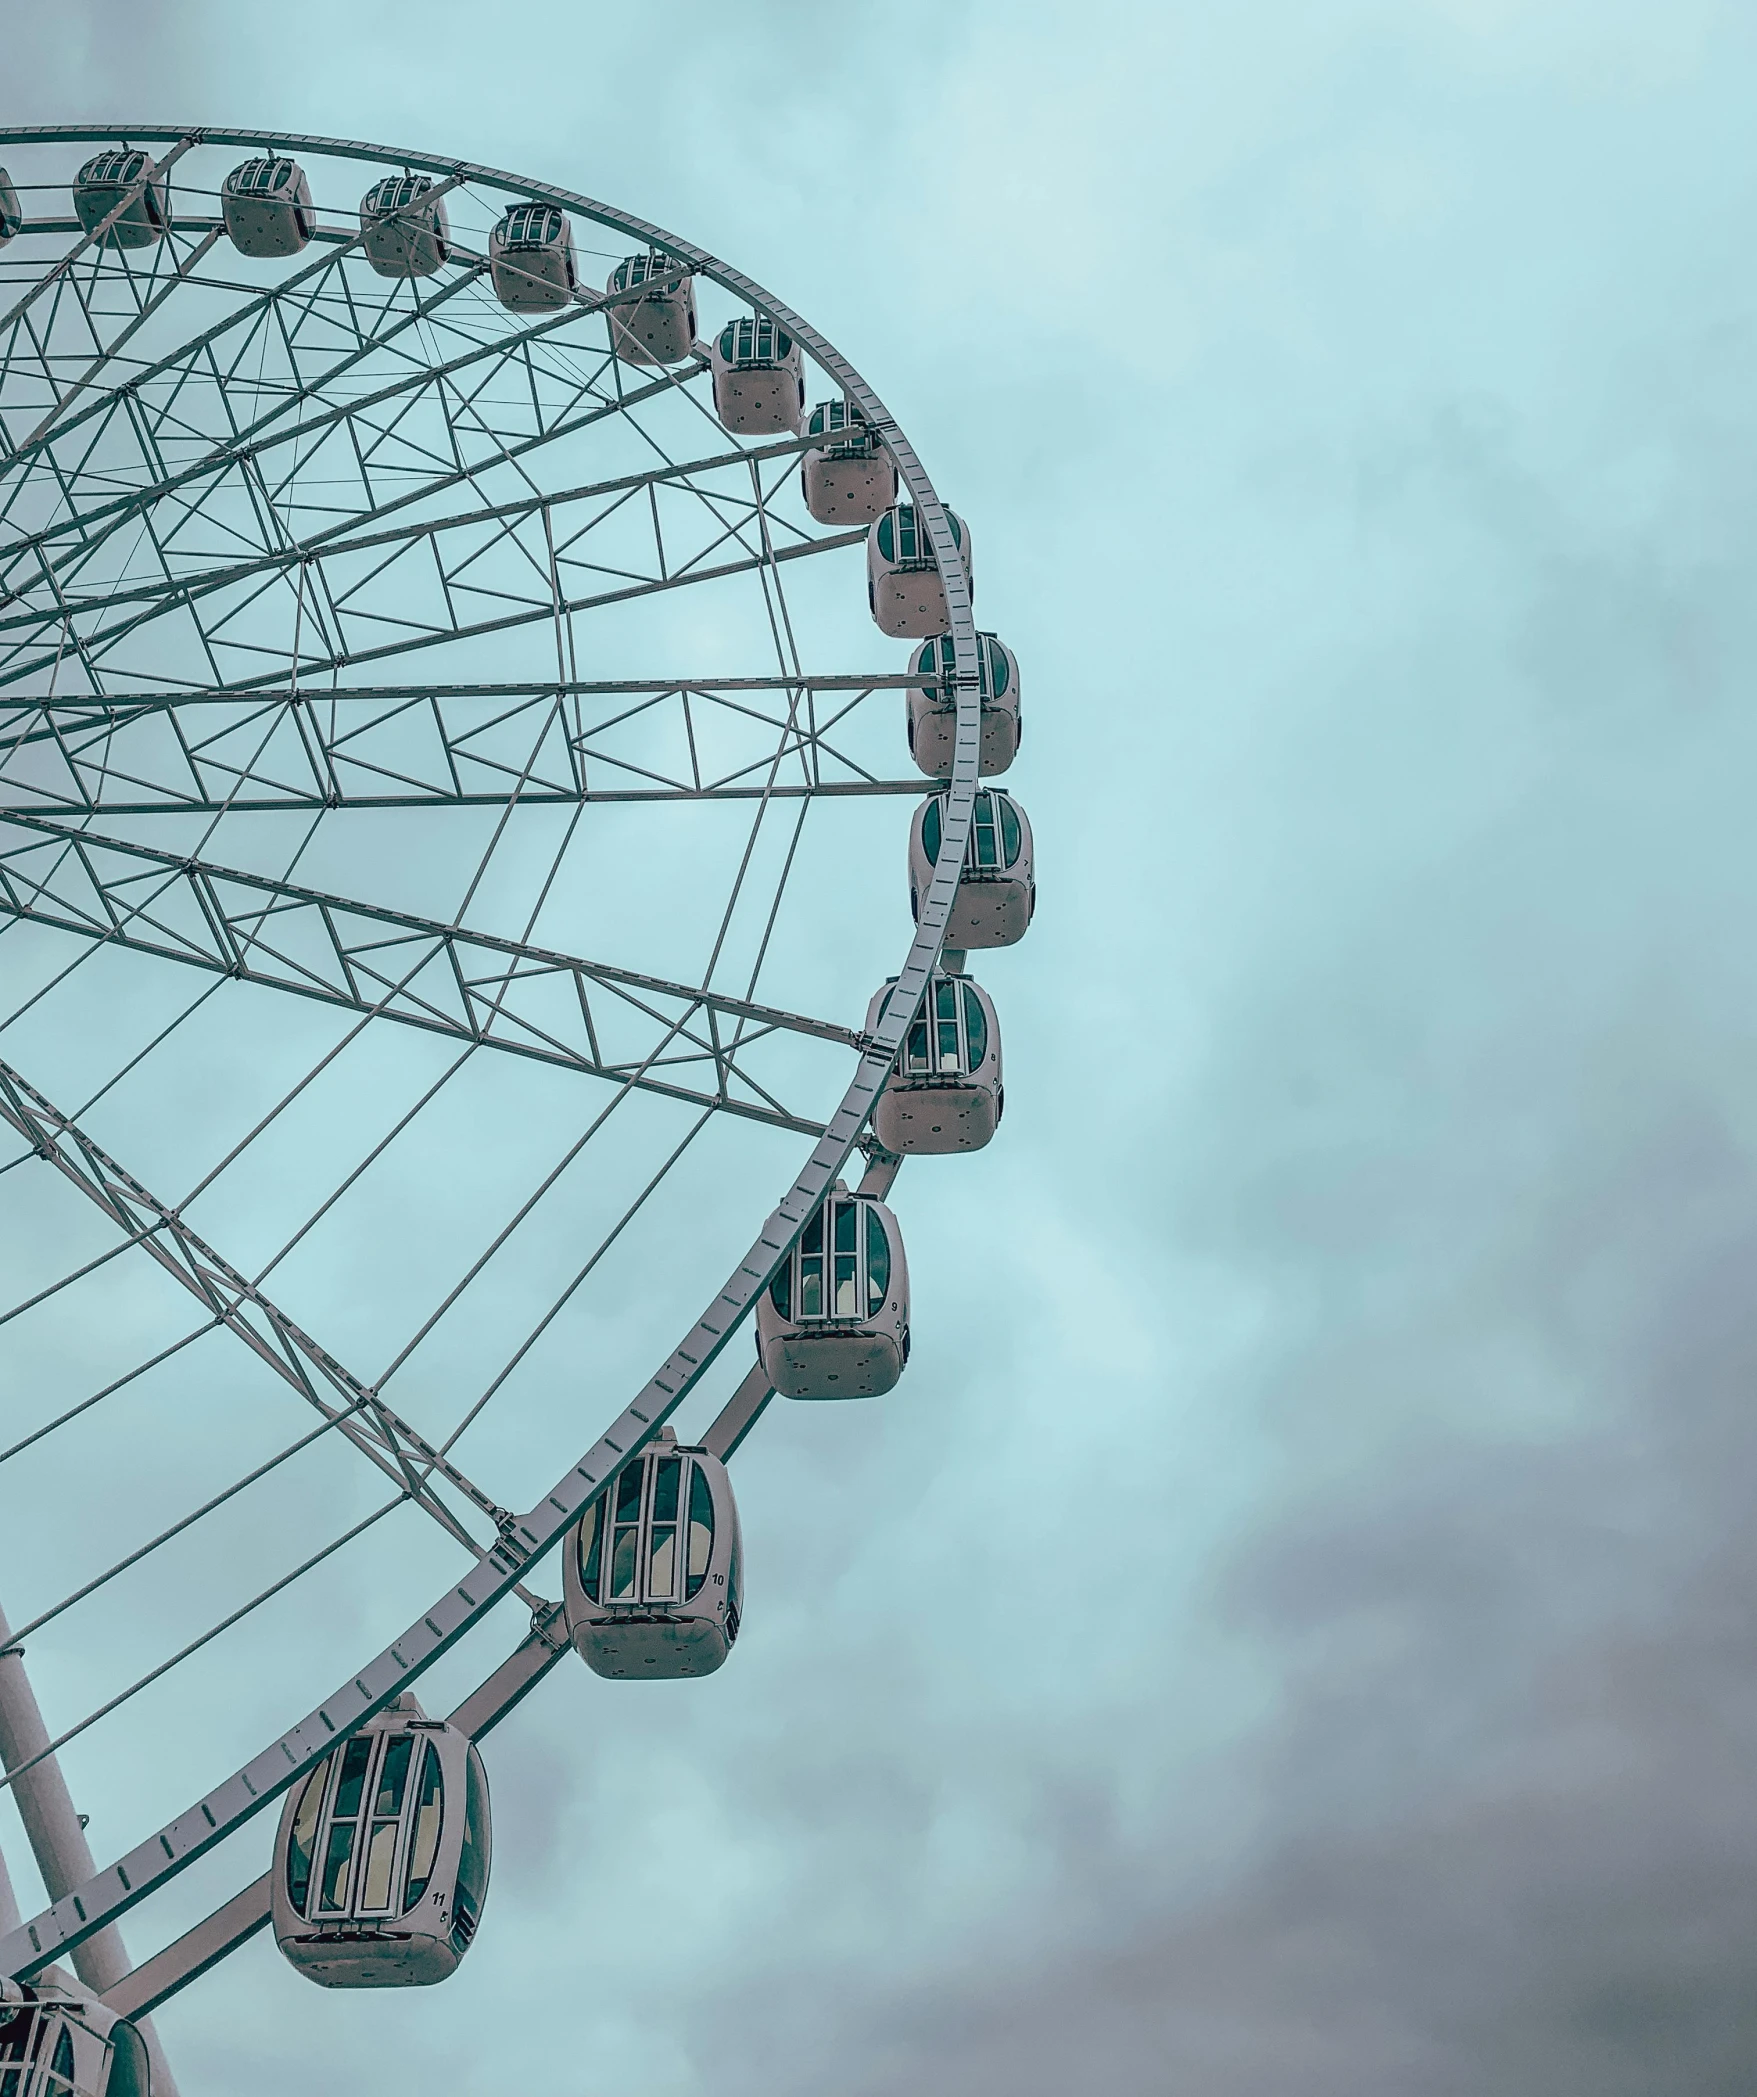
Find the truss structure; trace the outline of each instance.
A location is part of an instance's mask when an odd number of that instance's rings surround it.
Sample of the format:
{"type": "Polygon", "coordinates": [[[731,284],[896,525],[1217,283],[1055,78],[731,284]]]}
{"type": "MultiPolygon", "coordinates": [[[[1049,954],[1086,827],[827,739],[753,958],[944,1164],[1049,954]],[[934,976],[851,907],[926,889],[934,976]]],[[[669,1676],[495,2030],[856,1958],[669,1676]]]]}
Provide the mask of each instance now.
{"type": "MultiPolygon", "coordinates": [[[[0,1067],[1,1176],[48,1167],[113,1234],[109,1246],[0,1316],[36,1315],[121,1255],[150,1261],[315,1416],[308,1430],[357,1450],[395,1496],[48,1742],[40,1762],[401,1505],[420,1510],[458,1553],[457,1576],[390,1644],[192,1805],[0,1939],[0,1973],[29,1978],[100,1934],[248,1822],[513,1595],[533,1627],[457,1714],[479,1733],[532,1688],[562,1649],[555,1608],[532,1585],[545,1555],[699,1386],[860,1144],[875,1193],[897,1169],[863,1132],[939,952],[969,832],[980,745],[976,640],[964,562],[921,462],[876,395],[829,342],[762,288],[688,242],[593,200],[492,170],[336,140],[145,128],[172,200],[167,236],[141,249],[109,241],[130,199],[90,232],[68,210],[75,167],[112,135],[76,128],[0,132],[24,223],[0,254],[0,947],[13,961],[0,1067]],[[880,655],[865,614],[860,531],[816,525],[796,493],[802,439],[735,440],[714,416],[705,345],[663,371],[618,360],[603,295],[586,288],[552,315],[513,316],[490,293],[487,230],[516,201],[570,213],[586,255],[645,250],[726,310],[771,317],[885,443],[941,566],[954,636],[957,748],[931,887],[888,946],[843,840],[887,800],[925,790],[903,760],[900,690],[921,679],[880,655]],[[292,1245],[317,1242],[466,1065],[532,1082],[533,1064],[589,1099],[564,1149],[372,1382],[355,1373],[264,1285],[292,1245]],[[554,1484],[530,1505],[463,1470],[456,1444],[496,1454],[475,1424],[620,1242],[662,1223],[679,1161],[710,1145],[749,1170],[733,1139],[786,1146],[751,1202],[754,1237],[700,1277],[700,1310],[588,1447],[557,1447],[554,1484]],[[266,1139],[357,1046],[424,1037],[454,1057],[360,1158],[331,1161],[286,1248],[255,1274],[188,1211],[252,1170],[266,1139]],[[383,1387],[584,1160],[615,1193],[567,1283],[445,1434],[387,1403],[383,1387]],[[283,1014],[321,1008],[342,1031],[187,1193],[172,1196],[114,1130],[154,1133],[155,1078],[174,1067],[210,997],[266,1064],[283,1014]],[[243,150],[299,154],[318,191],[318,227],[305,253],[270,267],[241,258],[223,230],[218,182],[243,150]],[[811,903],[902,987],[875,1031],[765,989],[811,903]],[[388,167],[429,172],[456,227],[447,266],[425,279],[386,279],[367,266],[352,200],[388,167]],[[152,999],[174,981],[193,992],[175,1011],[152,999]],[[602,939],[563,937],[588,914],[602,939]],[[75,1041],[87,1076],[62,1074],[75,1041]]],[[[108,1990],[111,2007],[140,2015],[217,1962],[267,1915],[262,1880],[108,1990]]],[[[275,1470],[283,1451],[35,1612],[27,1632],[57,1621],[275,1470]]],[[[769,1392],[756,1371],[730,1397],[707,1439],[729,1456],[756,1426],[769,1392]]],[[[155,1355],[0,1450],[4,1464],[153,1369],[155,1355]]]]}

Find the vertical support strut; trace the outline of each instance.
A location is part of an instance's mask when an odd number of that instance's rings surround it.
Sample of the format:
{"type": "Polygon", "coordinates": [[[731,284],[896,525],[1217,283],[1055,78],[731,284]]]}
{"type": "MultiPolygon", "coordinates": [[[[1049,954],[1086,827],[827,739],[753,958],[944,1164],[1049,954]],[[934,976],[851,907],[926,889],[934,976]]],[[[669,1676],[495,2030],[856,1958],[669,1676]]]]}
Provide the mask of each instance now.
{"type": "Polygon", "coordinates": [[[22,1918],[12,1886],[3,1851],[0,1851],[0,1933],[8,1932],[21,1926],[22,1918]]]}
{"type": "MultiPolygon", "coordinates": [[[[94,1875],[93,1857],[55,1754],[45,1752],[50,1739],[24,1665],[23,1649],[14,1642],[4,1611],[0,1608],[0,1760],[13,1780],[14,1795],[43,1883],[53,1903],[94,1875]]],[[[100,1995],[127,1975],[131,1964],[118,1928],[112,1924],[92,1935],[72,1953],[74,1965],[83,1986],[100,1995]]],[[[153,2097],[179,2097],[155,2030],[144,2019],[138,2028],[149,2052],[153,2097]]],[[[0,1864],[0,1927],[13,1894],[0,1864]]]]}

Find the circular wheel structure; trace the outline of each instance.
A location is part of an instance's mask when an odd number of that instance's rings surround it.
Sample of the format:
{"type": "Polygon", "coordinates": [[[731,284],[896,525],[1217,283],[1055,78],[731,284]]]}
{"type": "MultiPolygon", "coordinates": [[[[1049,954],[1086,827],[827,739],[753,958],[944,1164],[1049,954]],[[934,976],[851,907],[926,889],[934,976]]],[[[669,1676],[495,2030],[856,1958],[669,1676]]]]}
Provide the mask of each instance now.
{"type": "MultiPolygon", "coordinates": [[[[729,1458],[770,1398],[769,1378],[726,1350],[843,1174],[882,1197],[899,1163],[866,1130],[942,952],[977,807],[985,686],[962,534],[878,398],[836,349],[759,286],[678,237],[579,195],[455,161],[327,139],[147,127],[125,134],[70,128],[0,131],[0,1049],[2,1321],[19,1379],[0,1433],[13,1631],[0,1639],[0,1747],[53,1906],[21,1920],[0,1893],[0,1972],[37,1984],[71,1959],[87,1994],[136,2019],[268,1919],[266,1876],[131,1969],[118,1920],[271,1806],[515,1596],[531,1630],[477,1639],[457,1727],[483,1733],[568,1647],[552,1550],[691,1397],[710,1414],[695,1443],[729,1458]],[[820,523],[801,495],[801,423],[765,432],[714,391],[713,344],[804,353],[805,399],[866,430],[944,590],[937,683],[950,776],[915,771],[902,727],[912,662],[868,618],[861,522],[820,523]],[[155,1730],[174,1742],[178,1803],[110,1776],[155,1730]],[[142,1817],[88,1851],[61,1767],[142,1817]],[[664,362],[628,332],[681,290],[700,308],[664,362]],[[905,818],[937,784],[942,794],[909,921],[905,818]],[[900,992],[863,1028],[866,996],[894,974],[900,992]]],[[[268,1864],[270,1821],[240,1850],[268,1864]]]]}

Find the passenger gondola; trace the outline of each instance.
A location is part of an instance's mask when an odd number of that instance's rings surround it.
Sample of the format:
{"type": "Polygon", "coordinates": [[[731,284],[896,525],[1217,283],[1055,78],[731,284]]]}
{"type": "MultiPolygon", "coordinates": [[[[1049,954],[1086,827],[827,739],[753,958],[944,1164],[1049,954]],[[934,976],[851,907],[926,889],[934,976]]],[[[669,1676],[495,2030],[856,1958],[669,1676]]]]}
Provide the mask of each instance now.
{"type": "Polygon", "coordinates": [[[694,347],[697,325],[693,278],[676,259],[652,251],[625,258],[610,275],[605,290],[612,297],[643,285],[654,285],[637,299],[620,299],[606,308],[615,356],[634,365],[672,365],[688,359],[694,347]]]}
{"type": "Polygon", "coordinates": [[[80,167],[72,188],[75,211],[82,228],[90,235],[120,206],[124,207],[101,237],[101,244],[112,249],[130,249],[154,245],[171,224],[167,179],[147,154],[133,149],[108,149],[91,157],[80,167]]]}
{"type": "MultiPolygon", "coordinates": [[[[870,527],[868,539],[869,606],[880,630],[895,638],[923,638],[946,630],[951,621],[943,583],[926,528],[911,503],[890,506],[870,527]]],[[[971,593],[974,589],[970,536],[963,520],[947,509],[946,515],[954,540],[962,554],[971,593]]]]}
{"type": "Polygon", "coordinates": [[[23,227],[23,215],[17,193],[6,169],[0,166],[0,247],[9,243],[23,227]]]}
{"type": "Polygon", "coordinates": [[[809,515],[822,524],[849,526],[872,523],[896,500],[897,469],[876,434],[851,402],[835,399],[812,408],[805,434],[830,440],[805,452],[802,458],[802,492],[809,515]]]}
{"type": "Polygon", "coordinates": [[[150,2097],[147,2047],[134,2026],[105,2008],[99,2000],[43,1983],[0,1980],[0,2097],[150,2097]]]}
{"type": "Polygon", "coordinates": [[[479,1752],[467,1736],[443,1721],[429,1720],[407,1693],[336,1749],[290,1793],[282,1809],[271,1880],[273,1925],[278,1947],[295,1968],[320,1985],[336,1988],[430,1985],[455,1972],[476,1932],[490,1873],[491,1833],[487,1784],[479,1752]]]}
{"type": "MultiPolygon", "coordinates": [[[[899,1155],[944,1155],[981,1148],[995,1135],[1004,1107],[1000,1030],[992,999],[967,976],[937,973],[932,976],[873,1114],[873,1134],[884,1148],[899,1155]]],[[[865,1024],[869,1033],[877,1029],[896,982],[894,978],[872,999],[865,1024]]]]}
{"type": "MultiPolygon", "coordinates": [[[[1032,838],[1028,819],[1015,798],[997,788],[977,791],[968,844],[945,935],[946,947],[967,949],[1006,946],[1021,940],[1031,921],[1035,902],[1032,838]]],[[[923,801],[912,820],[909,850],[911,909],[918,920],[938,856],[947,796],[942,792],[923,801]]]]}
{"type": "Polygon", "coordinates": [[[881,1201],[848,1191],[841,1183],[811,1219],[757,1304],[758,1354],[772,1387],[786,1397],[801,1399],[857,1398],[884,1393],[898,1383],[909,1354],[909,1284],[901,1233],[895,1216],[881,1201]]]}
{"type": "MultiPolygon", "coordinates": [[[[931,681],[909,689],[907,704],[907,736],[911,755],[921,771],[931,777],[948,778],[953,768],[956,734],[955,658],[952,637],[948,632],[922,644],[912,667],[931,681]]],[[[979,771],[982,776],[996,776],[1010,769],[1022,737],[1020,681],[1016,657],[994,634],[984,633],[976,637],[981,725],[979,771]]]]}
{"type": "Polygon", "coordinates": [[[740,434],[799,434],[805,418],[805,387],[801,346],[769,319],[747,316],[729,323],[716,338],[711,355],[712,382],[716,413],[727,430],[740,434]]]}
{"type": "Polygon", "coordinates": [[[430,195],[436,185],[430,175],[385,176],[368,190],[359,205],[363,248],[370,265],[380,276],[418,278],[436,273],[449,257],[449,222],[443,198],[430,195]]]}
{"type": "Polygon", "coordinates": [[[554,312],[572,302],[577,283],[573,237],[567,214],[552,206],[528,203],[510,207],[492,229],[489,245],[490,279],[496,296],[506,309],[518,313],[554,312]]]}
{"type": "Polygon", "coordinates": [[[564,1555],[563,1576],[568,1635],[592,1671],[611,1679],[673,1679],[710,1674],[724,1663],[738,1634],[742,1601],[742,1542],[736,1505],[724,1463],[701,1448],[679,1446],[668,1427],[642,1455],[630,1461],[583,1516],[564,1555]]]}
{"type": "Polygon", "coordinates": [[[248,160],[229,172],[222,189],[222,216],[228,235],[240,253],[256,258],[286,257],[302,251],[316,232],[317,219],[308,180],[299,163],[284,157],[266,156],[248,160]]]}

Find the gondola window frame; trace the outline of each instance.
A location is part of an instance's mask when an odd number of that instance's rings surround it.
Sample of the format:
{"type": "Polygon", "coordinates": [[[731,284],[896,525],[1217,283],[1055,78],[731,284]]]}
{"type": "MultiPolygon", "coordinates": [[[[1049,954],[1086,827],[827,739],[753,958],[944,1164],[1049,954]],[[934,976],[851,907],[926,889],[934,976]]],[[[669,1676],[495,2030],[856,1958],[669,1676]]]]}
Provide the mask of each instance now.
{"type": "Polygon", "coordinates": [[[778,1268],[770,1288],[771,1301],[782,1318],[803,1330],[845,1328],[866,1325],[879,1316],[888,1298],[893,1259],[889,1236],[871,1201],[849,1194],[828,1197],[806,1224],[787,1259],[778,1268]],[[843,1309],[845,1284],[856,1292],[855,1307],[843,1309]],[[883,1286],[880,1290],[876,1278],[882,1270],[883,1286]],[[852,1240],[842,1226],[851,1224],[852,1240]]]}
{"type": "Polygon", "coordinates": [[[669,1444],[650,1448],[620,1470],[609,1488],[593,1502],[576,1538],[577,1568],[584,1594],[594,1608],[635,1611],[684,1605],[696,1599],[708,1578],[717,1526],[712,1481],[696,1452],[669,1444]],[[629,1579],[618,1587],[618,1567],[627,1567],[629,1579]],[[657,1577],[663,1557],[669,1569],[667,1579],[657,1577]]]}
{"type": "Polygon", "coordinates": [[[409,1912],[429,1886],[442,1835],[445,1809],[443,1764],[426,1726],[416,1724],[357,1734],[330,1755],[306,1782],[290,1829],[284,1875],[284,1892],[296,1915],[313,1926],[357,1920],[387,1921],[409,1912]]]}

